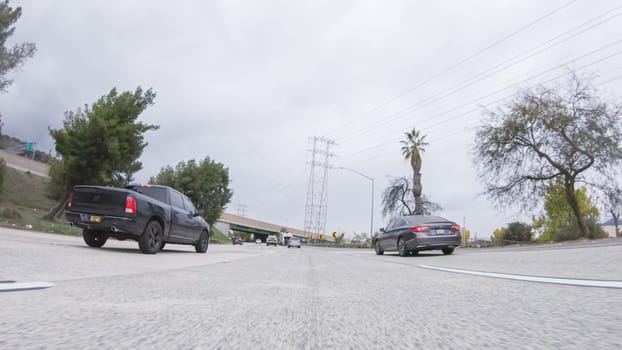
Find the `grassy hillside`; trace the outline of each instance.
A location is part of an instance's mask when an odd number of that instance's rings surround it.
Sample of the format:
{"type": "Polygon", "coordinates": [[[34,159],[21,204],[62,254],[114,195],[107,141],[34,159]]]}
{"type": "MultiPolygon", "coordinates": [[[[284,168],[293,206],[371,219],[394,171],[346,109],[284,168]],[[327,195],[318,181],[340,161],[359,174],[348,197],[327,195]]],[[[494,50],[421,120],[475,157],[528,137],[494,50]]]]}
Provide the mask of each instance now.
{"type": "Polygon", "coordinates": [[[2,192],[0,196],[0,224],[6,226],[27,228],[32,227],[32,229],[48,232],[74,234],[78,234],[82,231],[74,227],[69,226],[66,222],[62,221],[51,222],[41,219],[44,214],[52,207],[56,204],[55,200],[50,198],[46,195],[49,179],[44,178],[36,175],[6,167],[2,192]]]}
{"type": "Polygon", "coordinates": [[[210,241],[211,243],[226,244],[230,244],[231,242],[228,237],[214,226],[213,225],[211,232],[211,236],[210,241]]]}

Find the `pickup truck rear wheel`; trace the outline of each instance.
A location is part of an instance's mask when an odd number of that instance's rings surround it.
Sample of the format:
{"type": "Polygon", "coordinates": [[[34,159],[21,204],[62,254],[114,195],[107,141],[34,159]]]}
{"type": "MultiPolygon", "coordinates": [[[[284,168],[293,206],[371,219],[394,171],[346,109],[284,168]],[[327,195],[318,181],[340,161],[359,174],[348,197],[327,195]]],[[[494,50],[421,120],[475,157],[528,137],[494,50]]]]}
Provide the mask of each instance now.
{"type": "Polygon", "coordinates": [[[143,233],[138,241],[140,250],[145,254],[155,254],[159,251],[162,244],[163,234],[163,230],[161,225],[156,221],[152,219],[147,225],[143,233]]]}
{"type": "Polygon", "coordinates": [[[103,246],[106,242],[108,238],[108,236],[104,233],[100,231],[97,231],[85,229],[83,231],[83,238],[86,244],[91,247],[95,247],[98,248],[103,246]]]}
{"type": "Polygon", "coordinates": [[[203,231],[200,236],[198,241],[195,245],[195,251],[198,253],[205,253],[208,249],[209,239],[209,235],[207,231],[203,231]]]}

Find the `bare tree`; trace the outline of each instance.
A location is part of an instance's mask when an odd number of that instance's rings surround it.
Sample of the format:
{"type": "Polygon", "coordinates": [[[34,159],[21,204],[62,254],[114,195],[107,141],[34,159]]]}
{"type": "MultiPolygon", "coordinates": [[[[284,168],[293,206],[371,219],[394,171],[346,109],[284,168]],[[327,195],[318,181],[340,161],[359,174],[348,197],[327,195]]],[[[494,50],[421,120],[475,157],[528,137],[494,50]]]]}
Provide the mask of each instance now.
{"type": "Polygon", "coordinates": [[[500,206],[518,205],[523,209],[531,208],[540,202],[550,180],[557,178],[562,179],[568,203],[578,223],[583,237],[590,237],[591,233],[575,196],[575,186],[577,182],[585,182],[610,168],[619,165],[622,159],[620,120],[621,109],[619,105],[611,105],[602,101],[590,85],[573,73],[565,84],[552,88],[541,86],[519,92],[512,102],[496,111],[484,110],[487,119],[477,132],[474,162],[486,187],[485,193],[500,206]]]}
{"type": "Polygon", "coordinates": [[[622,194],[619,192],[614,193],[610,194],[610,201],[609,212],[613,218],[616,235],[616,237],[621,236],[621,231],[619,226],[620,212],[622,208],[622,194]]]}
{"type": "Polygon", "coordinates": [[[604,198],[601,199],[607,211],[611,216],[615,227],[616,237],[621,236],[622,232],[619,224],[620,216],[622,213],[622,189],[616,181],[612,179],[610,182],[605,185],[600,186],[602,193],[603,191],[604,198]]]}
{"type": "MultiPolygon", "coordinates": [[[[411,215],[416,214],[415,209],[416,206],[413,193],[410,187],[410,181],[405,177],[399,177],[391,180],[390,186],[386,188],[383,194],[382,201],[382,213],[383,217],[395,217],[401,215],[411,215]]],[[[442,210],[442,208],[439,204],[432,202],[425,195],[420,198],[421,208],[421,214],[429,215],[436,211],[442,210]]]]}

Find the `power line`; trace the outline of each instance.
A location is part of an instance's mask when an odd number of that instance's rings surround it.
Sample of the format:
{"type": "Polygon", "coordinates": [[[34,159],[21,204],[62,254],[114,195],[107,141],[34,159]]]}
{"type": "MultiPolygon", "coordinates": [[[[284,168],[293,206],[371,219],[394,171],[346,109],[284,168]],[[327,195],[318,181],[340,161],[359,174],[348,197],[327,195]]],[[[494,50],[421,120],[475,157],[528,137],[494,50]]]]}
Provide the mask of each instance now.
{"type": "Polygon", "coordinates": [[[377,127],[402,118],[417,110],[441,100],[467,88],[483,80],[548,50],[602,24],[622,15],[622,12],[617,13],[578,32],[568,36],[566,35],[589,24],[594,21],[606,16],[616,10],[622,8],[622,5],[608,10],[603,13],[548,40],[532,48],[512,57],[453,86],[407,107],[395,113],[388,115],[389,120],[384,118],[374,123],[367,128],[352,134],[347,137],[340,138],[340,142],[344,143],[353,138],[375,130],[377,127]],[[554,43],[535,52],[531,52],[552,42],[554,43]],[[554,41],[561,38],[563,39],[556,42],[554,41]]]}
{"type": "MultiPolygon", "coordinates": [[[[506,87],[494,91],[482,97],[477,98],[452,109],[448,111],[442,112],[435,115],[436,116],[444,115],[452,111],[474,103],[491,96],[500,92],[516,86],[560,68],[561,68],[577,59],[560,64],[556,67],[534,75],[506,87]]],[[[421,130],[428,130],[448,122],[465,116],[481,109],[480,107],[477,107],[468,111],[436,123],[421,130]]],[[[579,71],[589,67],[622,54],[622,49],[609,55],[598,59],[590,63],[583,65],[575,70],[579,71]]],[[[560,79],[568,75],[570,72],[566,72],[538,84],[542,85],[547,84],[560,79]]],[[[489,106],[500,102],[514,96],[514,94],[510,94],[489,103],[481,107],[489,106]]],[[[386,152],[377,156],[371,156],[366,152],[366,160],[378,158],[392,153],[395,151],[391,151],[391,153],[386,152]]],[[[387,147],[390,144],[386,142],[382,142],[382,144],[375,148],[387,147]]],[[[366,150],[361,150],[349,155],[352,156],[363,152],[366,150]]],[[[395,142],[399,141],[399,137],[391,140],[391,142],[395,142]]],[[[587,57],[589,53],[578,58],[579,59],[587,57]]],[[[612,44],[604,46],[609,48],[612,44]]],[[[610,81],[620,79],[619,77],[610,81]]],[[[593,53],[601,50],[596,50],[591,53],[593,53]]],[[[622,42],[622,39],[616,42],[622,42]]]]}
{"type": "Polygon", "coordinates": [[[274,186],[272,188],[269,192],[258,201],[257,205],[252,207],[259,209],[264,207],[272,203],[282,195],[284,191],[292,186],[296,181],[301,179],[305,170],[303,166],[296,171],[288,172],[288,174],[281,183],[274,186]]]}
{"type": "Polygon", "coordinates": [[[358,121],[360,117],[372,113],[421,87],[453,70],[463,64],[507,40],[515,36],[528,28],[538,23],[560,11],[568,7],[578,0],[572,0],[568,2],[531,22],[508,34],[482,49],[471,55],[457,62],[451,66],[433,75],[415,86],[404,91],[367,111],[356,116],[349,121],[341,125],[324,134],[328,136],[341,129],[350,125],[358,121]]]}
{"type": "MultiPolygon", "coordinates": [[[[475,98],[450,109],[440,112],[428,117],[428,119],[419,124],[430,123],[435,117],[447,114],[460,109],[471,105],[492,96],[509,89],[517,87],[526,82],[565,67],[570,64],[590,56],[621,43],[622,43],[622,39],[616,40],[587,53],[564,62],[544,71],[530,76],[524,79],[488,93],[486,95],[475,98]]],[[[601,62],[621,53],[619,51],[613,54],[597,60],[585,66],[591,66],[601,62]]],[[[440,124],[447,122],[447,120],[440,122],[436,122],[427,128],[432,128],[440,124]]],[[[367,149],[374,148],[374,145],[366,148],[367,149]]],[[[563,73],[560,77],[565,75],[567,73],[563,73]]],[[[381,145],[385,143],[380,140],[381,145]]],[[[361,152],[359,149],[355,154],[361,152]]],[[[503,98],[494,102],[505,99],[503,98]]],[[[399,115],[400,118],[403,115],[399,115]]]]}

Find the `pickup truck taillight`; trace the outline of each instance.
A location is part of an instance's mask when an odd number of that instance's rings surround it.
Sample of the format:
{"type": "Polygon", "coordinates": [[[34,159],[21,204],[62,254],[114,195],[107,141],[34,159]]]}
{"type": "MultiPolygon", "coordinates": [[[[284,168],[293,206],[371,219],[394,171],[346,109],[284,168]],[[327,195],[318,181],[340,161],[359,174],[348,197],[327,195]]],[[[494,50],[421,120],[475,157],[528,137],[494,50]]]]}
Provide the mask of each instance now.
{"type": "Polygon", "coordinates": [[[129,214],[136,215],[137,211],[136,198],[130,195],[129,194],[126,198],[125,213],[129,214]]]}
{"type": "Polygon", "coordinates": [[[73,199],[73,192],[74,191],[70,192],[68,200],[68,205],[67,203],[68,208],[71,208],[73,199]]]}

